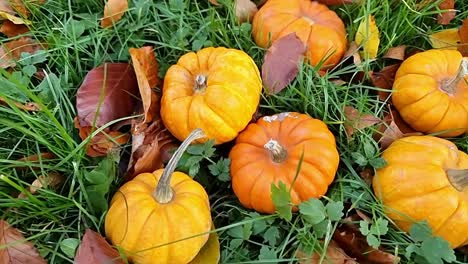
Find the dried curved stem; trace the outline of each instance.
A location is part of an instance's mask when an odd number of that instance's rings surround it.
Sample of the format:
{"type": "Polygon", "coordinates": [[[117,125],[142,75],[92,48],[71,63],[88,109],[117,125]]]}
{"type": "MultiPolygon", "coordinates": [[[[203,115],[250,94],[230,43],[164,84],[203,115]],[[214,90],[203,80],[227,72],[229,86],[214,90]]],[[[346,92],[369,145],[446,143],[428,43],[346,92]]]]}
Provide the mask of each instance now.
{"type": "Polygon", "coordinates": [[[264,148],[268,150],[272,159],[275,163],[280,163],[284,161],[287,157],[288,154],[286,149],[277,141],[272,139],[270,139],[264,146],[264,148]]]}
{"type": "Polygon", "coordinates": [[[463,58],[460,65],[457,75],[453,78],[442,81],[440,85],[440,89],[448,94],[453,95],[456,91],[459,82],[464,81],[465,76],[468,75],[468,58],[463,58]]]}
{"type": "Polygon", "coordinates": [[[207,76],[202,74],[198,74],[195,78],[195,82],[194,89],[195,92],[201,92],[205,91],[205,90],[207,86],[207,76]]]}

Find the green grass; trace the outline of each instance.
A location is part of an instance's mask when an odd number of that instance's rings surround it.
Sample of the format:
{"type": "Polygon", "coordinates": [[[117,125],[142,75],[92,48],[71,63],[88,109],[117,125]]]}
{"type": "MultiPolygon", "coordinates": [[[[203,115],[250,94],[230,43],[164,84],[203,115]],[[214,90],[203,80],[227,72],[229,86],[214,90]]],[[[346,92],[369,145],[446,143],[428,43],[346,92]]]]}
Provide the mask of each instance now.
{"type": "MultiPolygon", "coordinates": [[[[232,8],[215,8],[206,1],[168,0],[164,1],[142,0],[131,1],[130,9],[115,27],[102,30],[98,19],[102,16],[103,0],[74,0],[64,1],[52,0],[43,6],[32,6],[31,29],[30,35],[49,46],[46,53],[38,54],[46,60],[33,65],[49,75],[43,83],[35,77],[22,72],[21,66],[12,74],[2,70],[0,78],[0,97],[38,103],[43,110],[36,113],[25,112],[13,106],[0,108],[0,174],[5,175],[0,182],[0,217],[25,233],[50,263],[74,263],[60,248],[60,242],[67,238],[81,238],[86,227],[102,232],[104,215],[96,212],[86,188],[85,174],[95,168],[99,160],[85,156],[85,142],[81,142],[72,121],[76,115],[75,102],[76,91],[88,71],[104,62],[129,61],[129,47],[154,46],[160,66],[160,77],[182,54],[208,46],[222,46],[244,50],[261,66],[265,50],[256,46],[250,35],[250,24],[237,24],[232,8]],[[66,175],[66,182],[56,191],[44,189],[35,195],[30,195],[25,199],[17,198],[17,194],[28,187],[39,175],[46,175],[53,171],[66,175]],[[52,152],[56,158],[32,164],[17,159],[44,152],[52,152]]],[[[320,77],[313,67],[304,64],[295,80],[281,94],[263,97],[260,110],[265,114],[287,111],[303,112],[326,122],[336,137],[341,160],[339,172],[327,195],[330,200],[345,202],[377,219],[386,219],[381,206],[376,200],[371,190],[358,174],[360,170],[352,155],[353,151],[362,153],[365,145],[372,145],[378,153],[378,145],[372,137],[376,129],[368,128],[357,132],[352,139],[347,139],[344,128],[343,107],[348,105],[382,118],[387,110],[384,103],[378,100],[375,89],[368,82],[338,86],[330,81],[344,74],[352,74],[358,70],[355,65],[341,66],[326,77],[320,77]]],[[[262,216],[241,207],[228,184],[220,181],[208,181],[208,171],[202,167],[197,179],[205,185],[210,197],[213,218],[220,235],[222,263],[294,263],[294,251],[300,246],[307,248],[320,248],[316,233],[311,231],[311,226],[298,216],[289,221],[283,220],[276,215],[262,216]],[[273,256],[272,260],[259,260],[259,256],[273,256]],[[244,231],[253,235],[246,237],[239,236],[244,231]]],[[[439,26],[434,19],[436,2],[421,9],[416,7],[415,0],[387,0],[383,1],[367,1],[362,5],[349,5],[334,8],[346,24],[349,40],[353,39],[360,21],[369,14],[374,15],[381,33],[380,58],[391,46],[406,45],[410,48],[429,49],[428,35],[434,31],[460,25],[462,18],[468,17],[468,5],[463,5],[463,1],[456,1],[459,11],[451,26],[439,26]]],[[[382,238],[381,243],[387,251],[399,254],[403,263],[417,263],[404,257],[404,248],[413,243],[409,237],[389,223],[390,232],[382,238]]],[[[392,62],[378,59],[364,62],[364,70],[377,70],[392,62]]],[[[454,139],[461,150],[468,151],[468,136],[454,139]]],[[[326,232],[326,239],[330,238],[338,224],[334,222],[326,232]]],[[[117,177],[110,188],[112,194],[122,181],[117,177]]],[[[459,254],[457,263],[468,263],[468,256],[459,254]]],[[[217,152],[221,156],[226,156],[225,147],[220,147],[217,152]]],[[[24,66],[31,65],[26,57],[20,64],[24,66]]],[[[129,146],[122,146],[122,153],[129,153],[129,146]]],[[[210,164],[205,160],[202,165],[210,164]]]]}

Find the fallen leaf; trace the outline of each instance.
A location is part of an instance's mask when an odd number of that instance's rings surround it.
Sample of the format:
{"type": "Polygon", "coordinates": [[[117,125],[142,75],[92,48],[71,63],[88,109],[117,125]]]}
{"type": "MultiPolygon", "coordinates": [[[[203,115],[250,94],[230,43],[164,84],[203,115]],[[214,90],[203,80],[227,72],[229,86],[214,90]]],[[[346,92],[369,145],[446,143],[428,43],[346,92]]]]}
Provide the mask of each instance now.
{"type": "Polygon", "coordinates": [[[455,1],[453,0],[444,0],[438,5],[439,9],[443,11],[442,13],[438,14],[437,18],[438,24],[442,25],[446,25],[450,23],[455,17],[456,13],[455,6],[455,1]]]}
{"type": "Polygon", "coordinates": [[[153,90],[159,83],[158,72],[159,68],[158,63],[155,57],[152,47],[147,46],[138,49],[132,48],[129,49],[138,84],[139,89],[142,101],[144,112],[144,119],[141,123],[145,124],[153,120],[153,116],[155,115],[158,110],[156,105],[158,99],[156,94],[153,90]]]}
{"type": "Polygon", "coordinates": [[[383,57],[384,58],[399,60],[403,61],[405,58],[406,45],[401,45],[395,47],[389,48],[383,57]]]}
{"type": "Polygon", "coordinates": [[[372,182],[374,175],[374,170],[371,168],[366,168],[359,173],[359,174],[364,181],[370,186],[372,183],[372,182]]]}
{"type": "Polygon", "coordinates": [[[9,102],[18,108],[25,111],[35,112],[40,111],[40,106],[36,103],[28,102],[30,103],[22,103],[11,101],[9,98],[8,100],[2,97],[0,97],[0,105],[9,106],[9,102]]]}
{"type": "Polygon", "coordinates": [[[112,248],[110,244],[98,233],[90,229],[86,229],[86,230],[76,254],[74,261],[75,264],[88,264],[92,263],[101,264],[124,264],[124,262],[121,258],[120,255],[116,249],[112,248]]]}
{"type": "Polygon", "coordinates": [[[378,132],[374,135],[374,139],[379,141],[382,150],[386,149],[391,143],[400,138],[408,136],[419,135],[423,135],[423,133],[418,132],[414,130],[408,125],[405,123],[399,114],[395,109],[390,108],[389,112],[384,118],[385,123],[381,125],[381,127],[377,130],[378,132]]]}
{"type": "Polygon", "coordinates": [[[458,28],[450,28],[452,29],[447,29],[436,32],[428,36],[431,43],[431,46],[436,49],[457,49],[457,47],[461,42],[461,41],[458,28]]]}
{"type": "MultiPolygon", "coordinates": [[[[137,175],[144,172],[150,172],[163,167],[163,163],[171,156],[167,152],[177,147],[176,140],[163,125],[162,121],[159,119],[149,125],[145,130],[139,131],[132,130],[132,152],[126,175],[124,180],[131,180],[137,175]]],[[[135,128],[136,123],[131,127],[135,128]]]]}
{"type": "Polygon", "coordinates": [[[273,42],[271,46],[266,53],[262,67],[262,77],[266,89],[269,94],[274,94],[278,93],[286,87],[297,75],[300,61],[301,61],[306,50],[305,46],[295,33],[293,32],[273,42]]]}
{"type": "Polygon", "coordinates": [[[128,10],[128,0],[107,0],[107,2],[104,8],[104,16],[101,22],[101,26],[104,28],[108,27],[119,21],[122,17],[124,13],[128,10]]]}
{"type": "Polygon", "coordinates": [[[381,120],[370,114],[363,114],[358,111],[358,110],[351,106],[345,106],[344,110],[345,124],[344,124],[347,136],[349,138],[354,134],[355,130],[358,130],[366,128],[381,122],[381,120]]]}
{"type": "Polygon", "coordinates": [[[362,54],[365,59],[372,59],[377,57],[380,42],[379,35],[379,30],[372,15],[369,15],[366,19],[362,20],[357,30],[355,38],[355,42],[359,45],[363,47],[363,51],[362,54]]]}
{"type": "Polygon", "coordinates": [[[219,262],[220,258],[220,247],[219,240],[218,236],[216,232],[212,232],[214,233],[210,233],[208,241],[205,244],[202,248],[197,255],[189,264],[216,264],[219,262]]]}
{"type": "Polygon", "coordinates": [[[120,118],[129,116],[133,113],[138,97],[138,85],[135,73],[132,66],[126,63],[105,63],[105,64],[93,69],[87,73],[82,84],[77,92],[76,99],[77,112],[81,127],[92,126],[97,112],[98,113],[95,126],[99,127],[109,122],[120,118]]]}
{"type": "Polygon", "coordinates": [[[41,160],[44,160],[56,158],[54,154],[49,152],[44,152],[46,153],[41,153],[25,157],[22,158],[17,161],[30,162],[37,162],[41,160]]]}
{"type": "Polygon", "coordinates": [[[47,262],[41,257],[36,249],[31,242],[27,241],[21,233],[16,229],[12,227],[4,220],[0,220],[0,263],[5,264],[46,264],[47,262]]]}
{"type": "Polygon", "coordinates": [[[353,62],[355,65],[359,65],[361,62],[361,57],[359,53],[359,45],[354,41],[353,41],[349,43],[349,46],[347,51],[346,51],[343,57],[343,61],[344,61],[352,57],[353,58],[353,62]]]}
{"type": "Polygon", "coordinates": [[[322,263],[333,264],[358,264],[355,259],[348,256],[338,245],[335,241],[331,240],[326,250],[326,256],[323,262],[320,262],[321,258],[321,253],[315,252],[312,254],[308,254],[300,250],[296,250],[295,256],[299,264],[318,264],[322,263]]]}
{"type": "Polygon", "coordinates": [[[28,27],[24,25],[20,24],[16,24],[8,20],[4,20],[1,26],[0,27],[0,32],[10,38],[19,35],[23,34],[29,31],[28,27]]]}
{"type": "MultiPolygon", "coordinates": [[[[388,90],[392,90],[393,85],[395,77],[397,71],[400,66],[400,63],[396,64],[395,64],[384,67],[381,71],[373,72],[375,71],[370,71],[369,73],[370,79],[373,85],[373,86],[384,89],[388,90]]],[[[390,95],[390,91],[382,91],[378,90],[379,99],[383,101],[387,101],[387,100],[390,95]]]]}
{"type": "MultiPolygon", "coordinates": [[[[118,131],[112,131],[108,128],[107,128],[95,135],[88,144],[86,150],[86,154],[91,157],[105,156],[113,149],[119,146],[128,142],[129,138],[128,134],[124,134],[118,131]]],[[[79,118],[75,117],[74,122],[75,126],[79,131],[79,135],[82,140],[86,139],[91,135],[93,130],[91,126],[85,126],[83,127],[80,125],[79,118]]]]}
{"type": "Polygon", "coordinates": [[[17,40],[7,42],[0,46],[0,67],[3,68],[13,67],[16,66],[16,61],[20,59],[21,53],[25,52],[33,54],[39,50],[43,49],[41,45],[36,41],[29,37],[23,37],[17,40]]]}
{"type": "Polygon", "coordinates": [[[336,5],[351,4],[361,2],[357,0],[318,0],[318,2],[319,2],[326,5],[336,5]]]}
{"type": "Polygon", "coordinates": [[[467,18],[463,20],[463,24],[462,25],[459,29],[460,45],[459,44],[458,49],[462,54],[464,56],[468,56],[468,18],[467,18]]]}
{"type": "Polygon", "coordinates": [[[55,189],[59,187],[64,181],[65,179],[63,175],[59,173],[55,172],[51,172],[46,175],[40,175],[31,185],[29,189],[32,194],[36,194],[38,189],[50,187],[50,188],[55,189]]]}
{"type": "Polygon", "coordinates": [[[258,10],[256,4],[249,0],[235,0],[235,13],[239,23],[242,23],[252,21],[253,17],[258,10]]]}
{"type": "Polygon", "coordinates": [[[207,0],[212,4],[217,6],[221,5],[216,1],[218,0],[207,0]]]}
{"type": "Polygon", "coordinates": [[[355,211],[357,215],[358,216],[363,220],[367,221],[367,222],[371,223],[373,222],[372,219],[363,212],[357,209],[355,209],[355,211]]]}

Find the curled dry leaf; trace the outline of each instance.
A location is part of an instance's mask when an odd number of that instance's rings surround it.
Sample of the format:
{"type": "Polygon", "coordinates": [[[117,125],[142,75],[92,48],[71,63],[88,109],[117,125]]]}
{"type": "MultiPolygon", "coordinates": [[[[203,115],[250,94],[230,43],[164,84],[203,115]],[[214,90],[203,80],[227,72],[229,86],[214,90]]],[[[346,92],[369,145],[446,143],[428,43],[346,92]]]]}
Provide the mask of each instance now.
{"type": "Polygon", "coordinates": [[[319,2],[326,5],[336,5],[351,4],[361,2],[358,0],[318,0],[318,2],[319,2]]]}
{"type": "Polygon", "coordinates": [[[378,140],[382,150],[387,148],[392,142],[400,138],[408,136],[419,135],[423,135],[423,133],[418,132],[414,130],[408,125],[405,123],[397,111],[392,108],[389,113],[384,118],[385,123],[381,125],[374,137],[375,140],[378,140]]]}
{"type": "Polygon", "coordinates": [[[120,255],[116,249],[112,248],[110,244],[98,233],[90,229],[86,229],[85,233],[79,246],[73,263],[78,264],[102,263],[111,264],[124,264],[124,262],[121,258],[120,255]]]}
{"type": "Polygon", "coordinates": [[[0,67],[3,68],[13,67],[16,66],[16,61],[20,59],[21,53],[26,52],[32,54],[44,48],[41,45],[41,44],[29,37],[22,37],[20,39],[4,43],[0,48],[0,67]]]}
{"type": "Polygon", "coordinates": [[[77,100],[76,104],[77,108],[79,122],[81,127],[92,126],[97,112],[99,112],[94,126],[99,127],[107,123],[116,119],[129,116],[133,113],[138,97],[138,85],[135,73],[132,66],[126,63],[105,63],[105,64],[93,69],[89,71],[77,92],[77,100]]]}
{"type": "Polygon", "coordinates": [[[355,38],[355,42],[359,45],[363,47],[363,51],[362,54],[365,59],[372,59],[377,57],[380,41],[379,30],[372,15],[371,15],[362,20],[357,30],[355,38]]]}
{"type": "MultiPolygon", "coordinates": [[[[45,188],[56,189],[60,187],[63,182],[64,182],[65,178],[62,174],[56,172],[52,172],[46,175],[41,175],[35,180],[33,182],[29,188],[29,192],[32,194],[36,194],[39,189],[45,188]]],[[[24,193],[20,193],[17,198],[25,198],[27,197],[24,193]]]]}
{"type": "Polygon", "coordinates": [[[104,8],[104,16],[101,22],[101,26],[104,28],[108,27],[112,25],[121,19],[124,14],[128,9],[128,0],[107,0],[107,2],[104,8]]]}
{"type": "Polygon", "coordinates": [[[438,6],[441,11],[442,9],[442,13],[438,14],[437,19],[438,23],[442,25],[446,25],[450,23],[455,17],[456,13],[455,6],[455,1],[453,0],[444,0],[438,6]]]}
{"type": "MultiPolygon", "coordinates": [[[[359,264],[355,260],[346,254],[338,245],[335,241],[331,240],[326,250],[326,256],[322,263],[335,264],[359,264]]],[[[295,255],[297,259],[299,264],[320,264],[321,257],[320,253],[316,252],[311,255],[304,252],[300,250],[298,250],[295,255]]]]}
{"type": "Polygon", "coordinates": [[[459,29],[460,45],[459,44],[458,49],[462,54],[464,56],[468,56],[468,18],[467,18],[463,20],[463,24],[462,25],[459,29]]]}
{"type": "Polygon", "coordinates": [[[359,65],[361,62],[361,57],[359,53],[359,45],[354,41],[353,41],[349,43],[348,48],[343,57],[343,61],[345,61],[352,57],[353,58],[353,62],[355,65],[359,65]]]}
{"type": "MultiPolygon", "coordinates": [[[[95,135],[87,145],[86,154],[91,157],[105,156],[113,149],[119,146],[128,142],[129,138],[128,134],[125,134],[118,131],[112,131],[108,128],[107,128],[95,135]]],[[[92,134],[93,130],[91,126],[81,126],[78,118],[76,117],[74,120],[75,128],[79,129],[79,135],[82,140],[86,139],[92,134]]]]}
{"type": "MultiPolygon", "coordinates": [[[[372,71],[369,72],[370,79],[373,85],[373,86],[384,89],[390,90],[392,89],[395,77],[397,71],[400,66],[400,63],[396,64],[395,64],[384,67],[381,71],[376,72],[372,71]]],[[[390,95],[390,91],[378,91],[379,99],[383,101],[386,101],[390,95]]]]}
{"type": "Polygon", "coordinates": [[[235,13],[239,23],[242,23],[252,21],[253,17],[258,10],[258,9],[255,3],[254,3],[250,0],[235,0],[235,13]]]}
{"type": "Polygon", "coordinates": [[[431,43],[431,46],[436,49],[457,49],[457,48],[461,41],[458,28],[450,28],[452,29],[447,29],[436,32],[428,36],[431,43]]]}
{"type": "Polygon", "coordinates": [[[366,182],[366,184],[370,186],[372,183],[372,182],[374,175],[374,169],[372,168],[366,168],[359,172],[360,177],[366,182]]]}
{"type": "Polygon", "coordinates": [[[363,114],[358,111],[358,110],[351,106],[345,106],[344,111],[345,124],[344,124],[346,132],[348,138],[351,138],[355,131],[356,130],[358,130],[366,128],[381,122],[381,120],[374,116],[370,114],[363,114]]]}
{"type": "Polygon", "coordinates": [[[40,108],[38,104],[36,103],[28,102],[30,103],[24,103],[14,102],[9,99],[8,99],[1,97],[0,98],[0,105],[9,106],[9,102],[18,108],[25,111],[35,112],[40,111],[40,108]]]}
{"type": "Polygon", "coordinates": [[[403,61],[405,58],[406,45],[401,45],[395,47],[389,48],[383,57],[384,58],[399,60],[403,61]]]}
{"type": "Polygon", "coordinates": [[[282,90],[297,76],[299,65],[306,50],[306,48],[302,41],[298,38],[296,34],[293,32],[273,42],[272,46],[268,50],[265,56],[264,62],[262,66],[262,78],[264,82],[265,88],[268,93],[273,94],[279,93],[282,90]]]}
{"type": "Polygon", "coordinates": [[[151,121],[158,110],[156,105],[158,99],[156,94],[153,90],[159,83],[158,72],[159,68],[158,63],[155,57],[152,47],[147,46],[138,49],[132,48],[129,49],[138,84],[139,89],[142,101],[144,113],[144,119],[142,123],[145,124],[151,121]]]}
{"type": "Polygon", "coordinates": [[[0,27],[0,32],[10,38],[19,35],[23,34],[29,31],[28,27],[22,24],[16,24],[8,20],[4,20],[1,26],[0,27]]]}
{"type": "Polygon", "coordinates": [[[16,229],[11,226],[4,220],[0,220],[0,263],[5,264],[45,264],[47,263],[39,254],[37,250],[32,243],[27,241],[21,233],[16,229]]]}

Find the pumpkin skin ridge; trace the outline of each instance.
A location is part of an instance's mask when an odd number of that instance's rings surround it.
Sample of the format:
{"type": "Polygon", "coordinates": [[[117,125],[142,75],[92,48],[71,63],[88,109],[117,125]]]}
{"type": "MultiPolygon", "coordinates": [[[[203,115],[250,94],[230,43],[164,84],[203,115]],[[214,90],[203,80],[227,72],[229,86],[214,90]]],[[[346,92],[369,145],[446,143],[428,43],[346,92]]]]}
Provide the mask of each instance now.
{"type": "MultiPolygon", "coordinates": [[[[265,169],[263,167],[260,172],[260,173],[253,178],[255,179],[253,184],[251,184],[251,186],[248,192],[246,192],[250,195],[248,195],[249,199],[249,206],[248,208],[258,209],[252,203],[252,197],[256,196],[253,193],[254,187],[257,185],[261,178],[260,176],[265,172],[265,169]]],[[[274,180],[275,180],[276,177],[274,175],[274,180]]]]}
{"type": "Polygon", "coordinates": [[[436,233],[440,232],[438,231],[443,228],[447,222],[449,222],[452,218],[458,211],[462,206],[462,202],[459,198],[458,203],[454,211],[442,222],[439,226],[435,228],[434,232],[436,233]]]}

